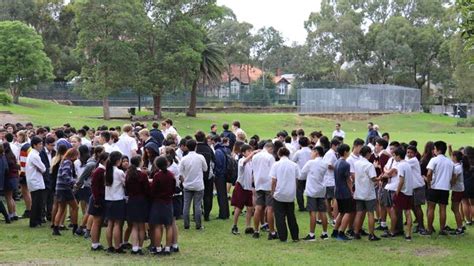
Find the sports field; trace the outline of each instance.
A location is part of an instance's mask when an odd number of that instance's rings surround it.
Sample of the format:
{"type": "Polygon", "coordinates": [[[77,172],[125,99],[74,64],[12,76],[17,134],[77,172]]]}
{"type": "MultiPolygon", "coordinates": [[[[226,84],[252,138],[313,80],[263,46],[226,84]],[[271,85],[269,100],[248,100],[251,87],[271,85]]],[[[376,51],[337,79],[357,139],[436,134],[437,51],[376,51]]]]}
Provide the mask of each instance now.
{"type": "MultiPolygon", "coordinates": [[[[89,251],[90,243],[83,238],[73,237],[70,230],[60,237],[53,237],[48,226],[31,230],[26,219],[6,225],[0,220],[0,263],[41,264],[82,264],[86,265],[123,264],[123,265],[160,263],[173,264],[241,264],[339,264],[404,264],[436,264],[467,265],[474,264],[472,257],[472,243],[474,243],[474,227],[468,227],[465,235],[460,237],[452,236],[443,237],[436,235],[429,237],[415,235],[412,242],[407,242],[401,238],[387,239],[373,243],[365,239],[356,241],[342,242],[331,239],[324,241],[319,239],[315,242],[283,243],[266,240],[266,235],[257,240],[247,235],[234,236],[230,233],[232,222],[212,219],[204,223],[205,229],[199,232],[194,230],[180,231],[180,244],[181,252],[168,257],[153,257],[149,255],[138,257],[130,255],[111,255],[89,251]]],[[[250,136],[257,134],[264,138],[274,137],[275,133],[283,129],[289,130],[302,127],[309,133],[314,130],[320,130],[329,135],[337,121],[315,117],[302,117],[295,114],[243,114],[209,113],[199,114],[197,118],[187,118],[182,114],[164,114],[173,120],[181,135],[191,134],[198,129],[208,130],[210,124],[240,120],[242,127],[250,136]]],[[[422,147],[425,141],[440,139],[452,144],[454,148],[467,145],[474,145],[474,128],[459,128],[455,126],[457,119],[429,114],[395,114],[383,116],[373,117],[372,121],[380,126],[382,132],[390,132],[393,140],[408,141],[416,138],[422,147]]],[[[104,124],[114,126],[127,123],[123,120],[113,120],[105,122],[94,118],[101,114],[100,108],[62,106],[45,101],[21,98],[22,106],[0,106],[0,110],[8,110],[14,114],[8,119],[19,119],[24,122],[30,121],[39,125],[59,126],[67,122],[76,127],[85,125],[96,126],[104,124]]],[[[349,121],[341,120],[342,127],[346,132],[349,144],[356,137],[365,137],[367,120],[349,121]]],[[[304,237],[309,231],[309,214],[297,212],[297,217],[300,230],[300,237],[304,237]]],[[[448,225],[454,227],[453,214],[448,210],[448,225]]],[[[241,217],[239,227],[242,233],[244,228],[244,217],[241,217]]],[[[215,203],[211,217],[217,217],[217,205],[215,203]]],[[[19,202],[19,213],[23,212],[23,203],[19,202]]],[[[321,227],[317,225],[316,232],[318,236],[321,232],[321,227]]],[[[101,243],[105,244],[105,229],[101,243]]],[[[439,228],[436,214],[435,229],[439,228]]],[[[182,230],[182,220],[177,224],[182,230]]]]}

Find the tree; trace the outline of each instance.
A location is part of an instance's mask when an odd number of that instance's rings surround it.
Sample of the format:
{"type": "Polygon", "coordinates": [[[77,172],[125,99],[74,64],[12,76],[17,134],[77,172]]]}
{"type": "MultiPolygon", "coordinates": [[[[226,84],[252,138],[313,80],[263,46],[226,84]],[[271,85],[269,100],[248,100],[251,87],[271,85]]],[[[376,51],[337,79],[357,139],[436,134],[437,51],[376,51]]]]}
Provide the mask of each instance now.
{"type": "Polygon", "coordinates": [[[201,55],[201,61],[199,65],[199,71],[195,77],[192,85],[191,96],[190,104],[186,115],[192,117],[196,117],[197,89],[199,82],[202,81],[203,83],[214,84],[220,82],[222,73],[225,67],[225,63],[222,50],[220,48],[217,44],[207,39],[205,44],[205,48],[201,55]]]}
{"type": "Polygon", "coordinates": [[[103,113],[104,119],[110,119],[109,102],[108,98],[110,94],[117,92],[134,84],[138,62],[138,57],[134,43],[136,39],[143,20],[144,14],[140,0],[89,0],[91,1],[78,2],[77,18],[77,23],[79,30],[78,46],[84,58],[81,74],[83,82],[83,91],[90,96],[99,97],[103,100],[103,113]]]}
{"type": "MultiPolygon", "coordinates": [[[[456,0],[456,5],[461,15],[461,23],[462,35],[465,40],[465,50],[474,50],[474,3],[470,0],[456,0]]],[[[471,52],[469,59],[469,64],[474,65],[474,56],[471,52]]]]}
{"type": "Polygon", "coordinates": [[[13,103],[18,104],[21,92],[37,84],[41,81],[45,81],[53,78],[51,62],[44,52],[44,47],[41,36],[36,33],[34,29],[19,21],[4,21],[0,23],[0,83],[8,85],[13,98],[13,103]]]}

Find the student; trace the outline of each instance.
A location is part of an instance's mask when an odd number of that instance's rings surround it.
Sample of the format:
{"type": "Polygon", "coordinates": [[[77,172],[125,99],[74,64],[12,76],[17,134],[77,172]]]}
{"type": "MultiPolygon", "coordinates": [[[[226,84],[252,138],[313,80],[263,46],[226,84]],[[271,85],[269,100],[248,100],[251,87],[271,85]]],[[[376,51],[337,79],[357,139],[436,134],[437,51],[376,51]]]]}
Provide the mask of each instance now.
{"type": "Polygon", "coordinates": [[[77,149],[72,148],[67,151],[62,160],[59,167],[56,184],[56,200],[58,205],[58,209],[56,215],[54,219],[53,235],[61,235],[59,231],[59,226],[66,211],[66,206],[69,205],[71,212],[71,222],[73,226],[73,235],[75,235],[78,228],[78,205],[73,193],[73,188],[75,181],[73,174],[74,170],[73,162],[78,158],[79,154],[77,149]]]}
{"type": "Polygon", "coordinates": [[[270,174],[271,168],[275,162],[275,158],[273,156],[273,145],[271,141],[267,141],[262,150],[253,156],[252,161],[253,174],[256,193],[256,204],[254,218],[254,237],[257,238],[260,236],[259,229],[260,231],[260,224],[266,220],[269,230],[268,240],[272,240],[278,238],[278,237],[275,231],[273,209],[273,199],[271,195],[271,184],[272,180],[270,174]]]}
{"type": "Polygon", "coordinates": [[[273,165],[270,172],[270,176],[272,177],[272,195],[274,199],[273,204],[273,208],[275,217],[275,221],[280,241],[286,242],[288,237],[288,230],[289,229],[293,242],[299,241],[299,230],[294,210],[294,200],[296,196],[296,184],[295,180],[299,178],[300,174],[299,168],[296,163],[292,162],[288,157],[290,153],[288,149],[283,147],[278,150],[278,155],[280,160],[273,165]],[[287,222],[288,224],[288,229],[287,228],[287,222]]]}
{"type": "Polygon", "coordinates": [[[460,210],[460,206],[464,193],[463,164],[462,166],[463,158],[463,154],[459,151],[454,151],[451,157],[454,164],[453,176],[451,182],[451,188],[452,192],[451,199],[451,209],[453,212],[455,217],[457,228],[450,233],[453,235],[463,235],[464,233],[463,226],[463,222],[461,216],[460,210]]]}
{"type": "Polygon", "coordinates": [[[352,182],[350,176],[350,166],[347,160],[350,154],[350,147],[346,144],[342,144],[337,147],[337,153],[339,154],[339,158],[334,165],[335,193],[335,197],[337,201],[338,211],[339,213],[337,217],[332,236],[344,241],[352,239],[346,236],[345,231],[349,225],[356,210],[355,207],[355,202],[352,193],[352,182]]]}
{"type": "Polygon", "coordinates": [[[463,211],[464,217],[465,215],[466,226],[472,226],[472,218],[474,215],[474,149],[472,146],[468,146],[464,149],[463,168],[463,173],[464,183],[465,189],[462,203],[463,211]]]}
{"type": "Polygon", "coordinates": [[[232,196],[231,205],[235,207],[234,213],[233,226],[231,232],[235,235],[239,235],[238,226],[238,219],[244,207],[247,207],[246,218],[246,225],[245,234],[254,234],[254,230],[251,226],[251,220],[253,213],[253,203],[252,182],[253,178],[252,173],[252,157],[259,151],[252,151],[252,147],[246,144],[241,147],[241,152],[243,156],[238,162],[238,176],[232,196]]]}
{"type": "Polygon", "coordinates": [[[121,136],[120,135],[119,140],[116,144],[116,145],[122,152],[123,155],[129,157],[127,158],[131,158],[136,155],[137,155],[138,147],[136,139],[133,136],[133,130],[132,126],[127,124],[123,126],[123,132],[121,136]]]}
{"type": "Polygon", "coordinates": [[[235,142],[236,142],[236,136],[233,132],[229,130],[229,124],[225,123],[224,123],[222,127],[223,127],[223,131],[220,136],[222,137],[220,138],[228,138],[229,140],[229,146],[230,150],[233,150],[235,142]]]}
{"type": "Polygon", "coordinates": [[[45,166],[42,162],[39,153],[43,148],[43,144],[42,140],[38,137],[33,137],[31,140],[31,146],[32,148],[26,160],[25,175],[28,189],[31,194],[31,210],[29,226],[32,228],[42,225],[42,212],[44,204],[44,199],[45,185],[44,181],[43,174],[46,170],[45,166]]]}
{"type": "Polygon", "coordinates": [[[445,229],[446,223],[446,205],[448,204],[449,192],[451,185],[450,183],[453,175],[454,164],[445,155],[447,148],[446,142],[438,141],[434,143],[434,152],[436,156],[430,160],[427,166],[428,171],[427,175],[428,189],[427,193],[428,209],[428,231],[425,233],[428,235],[432,234],[434,230],[433,225],[434,217],[434,213],[436,205],[439,205],[440,225],[440,235],[448,235],[448,233],[445,229]]]}
{"type": "Polygon", "coordinates": [[[174,176],[168,169],[168,162],[165,156],[160,156],[155,161],[155,166],[159,171],[154,174],[153,181],[151,185],[151,194],[153,201],[150,213],[149,224],[153,226],[153,237],[154,235],[153,243],[156,248],[154,251],[159,255],[170,255],[173,235],[172,225],[173,217],[173,206],[172,200],[176,185],[176,181],[174,176]],[[166,230],[166,240],[164,249],[162,249],[162,244],[163,226],[166,230]]]}
{"type": "Polygon", "coordinates": [[[189,217],[191,201],[194,203],[194,211],[196,227],[197,231],[203,229],[201,222],[201,208],[204,191],[204,187],[203,174],[208,168],[205,158],[201,155],[196,153],[196,141],[191,139],[187,141],[186,145],[189,152],[182,160],[179,165],[179,172],[181,176],[180,180],[182,180],[184,192],[184,205],[183,209],[184,229],[189,229],[190,225],[190,221],[189,217]]]}
{"type": "Polygon", "coordinates": [[[100,239],[102,224],[104,216],[105,208],[105,172],[106,168],[105,166],[109,156],[109,153],[104,152],[99,155],[97,161],[97,165],[91,176],[91,190],[92,194],[90,198],[89,203],[88,214],[92,216],[91,237],[91,251],[100,251],[105,248],[100,244],[100,239]]]}
{"type": "Polygon", "coordinates": [[[122,155],[119,151],[115,151],[110,154],[109,159],[106,164],[105,177],[105,217],[108,221],[106,235],[108,246],[107,252],[112,253],[125,253],[122,246],[122,229],[126,214],[125,191],[124,184],[125,186],[125,173],[118,168],[121,162],[122,155]]]}
{"type": "Polygon", "coordinates": [[[4,153],[7,160],[9,172],[5,180],[4,190],[9,217],[9,219],[16,222],[19,218],[16,212],[16,204],[14,198],[14,194],[18,189],[19,170],[20,168],[18,164],[17,160],[11,149],[11,145],[7,142],[3,142],[4,153]]]}
{"type": "Polygon", "coordinates": [[[356,219],[355,217],[354,239],[360,239],[362,226],[364,221],[366,213],[368,217],[369,232],[368,241],[376,241],[381,240],[374,234],[374,226],[375,224],[374,213],[376,206],[375,182],[377,181],[377,176],[374,165],[368,161],[372,153],[371,148],[367,146],[363,146],[360,150],[360,159],[354,163],[354,175],[355,187],[354,198],[356,201],[356,219]]]}
{"type": "MultiPolygon", "coordinates": [[[[7,159],[4,153],[4,147],[1,142],[0,145],[0,191],[3,191],[4,189],[5,182],[9,172],[7,159]]],[[[5,221],[8,225],[11,221],[8,213],[2,200],[0,200],[0,211],[4,217],[5,221]]]]}
{"type": "Polygon", "coordinates": [[[324,177],[324,184],[326,188],[326,193],[327,207],[328,217],[331,219],[332,225],[335,225],[335,221],[338,211],[337,207],[337,203],[335,199],[335,183],[334,170],[334,166],[337,160],[336,154],[336,150],[341,143],[336,139],[331,140],[331,147],[325,154],[323,159],[328,166],[328,170],[324,177]]]}
{"type": "MultiPolygon", "coordinates": [[[[80,178],[83,174],[85,170],[87,163],[90,158],[90,153],[89,149],[86,145],[82,145],[78,147],[79,154],[78,158],[74,161],[74,165],[75,175],[80,178]]],[[[87,206],[91,193],[90,186],[80,186],[82,187],[75,186],[75,199],[79,202],[83,216],[87,215],[87,206]]]]}
{"type": "Polygon", "coordinates": [[[47,170],[43,175],[44,180],[46,189],[45,190],[45,206],[43,209],[44,215],[48,221],[52,221],[53,218],[51,216],[54,199],[54,195],[52,185],[51,170],[52,160],[57,152],[54,149],[55,143],[55,139],[52,137],[47,137],[44,140],[44,147],[40,154],[41,159],[47,170]]]}
{"type": "Polygon", "coordinates": [[[225,220],[229,218],[230,214],[229,207],[229,202],[227,196],[227,190],[226,185],[228,174],[228,161],[232,160],[228,146],[223,144],[220,136],[215,136],[213,140],[214,140],[215,144],[214,148],[215,150],[215,160],[214,173],[215,175],[214,180],[214,184],[216,191],[217,196],[217,200],[219,207],[219,213],[217,218],[225,220]]]}
{"type": "Polygon", "coordinates": [[[305,193],[307,197],[307,207],[310,214],[310,233],[303,239],[309,241],[313,241],[316,239],[315,234],[315,230],[317,215],[321,217],[323,230],[320,236],[322,240],[328,239],[327,229],[328,225],[327,218],[325,214],[327,210],[327,206],[325,201],[326,189],[324,185],[324,176],[328,169],[327,164],[323,161],[322,157],[324,153],[323,148],[319,146],[313,148],[312,153],[312,160],[307,161],[301,171],[301,176],[306,177],[306,184],[305,193]]]}
{"type": "Polygon", "coordinates": [[[125,187],[126,193],[128,197],[127,205],[126,218],[127,222],[131,225],[132,249],[131,254],[138,255],[143,255],[142,248],[145,236],[145,224],[148,220],[148,215],[149,211],[148,206],[149,188],[150,188],[147,174],[141,171],[142,161],[140,156],[133,156],[130,161],[130,166],[126,172],[125,187]]]}
{"type": "Polygon", "coordinates": [[[401,146],[395,150],[394,157],[397,162],[396,169],[396,174],[398,177],[398,185],[393,198],[394,208],[391,209],[390,214],[392,223],[391,226],[391,237],[395,236],[395,228],[396,226],[393,221],[397,221],[397,216],[400,211],[403,211],[406,221],[405,238],[406,241],[412,241],[412,221],[411,212],[413,204],[413,176],[410,165],[404,160],[406,154],[405,150],[401,146]]]}
{"type": "Polygon", "coordinates": [[[416,156],[417,150],[415,146],[409,145],[407,149],[405,161],[410,165],[413,177],[413,209],[416,219],[418,223],[414,231],[416,233],[420,233],[425,231],[424,222],[424,216],[423,212],[422,205],[424,205],[426,201],[426,197],[425,192],[426,192],[425,185],[425,181],[421,174],[420,163],[416,156]]]}
{"type": "MultiPolygon", "coordinates": [[[[164,139],[163,133],[159,129],[159,123],[155,122],[152,124],[152,128],[149,132],[149,134],[154,140],[158,145],[160,147],[162,146],[164,139]]],[[[124,133],[125,131],[125,125],[124,127],[124,133]]]]}
{"type": "Polygon", "coordinates": [[[355,172],[354,166],[357,161],[361,159],[360,155],[360,151],[363,146],[364,146],[364,142],[362,139],[358,138],[354,140],[351,154],[350,155],[347,159],[347,161],[350,165],[350,167],[351,179],[354,180],[355,172]]]}
{"type": "Polygon", "coordinates": [[[215,156],[214,152],[211,148],[206,141],[206,137],[203,131],[198,131],[195,133],[195,137],[197,144],[196,149],[196,153],[202,155],[206,159],[206,163],[208,166],[207,170],[203,172],[204,190],[203,202],[204,212],[203,211],[205,221],[210,221],[210,213],[212,209],[213,201],[213,179],[209,178],[210,172],[214,168],[210,166],[215,164],[215,156]]]}
{"type": "Polygon", "coordinates": [[[27,185],[26,174],[25,175],[27,159],[29,153],[32,149],[31,145],[28,141],[28,139],[26,135],[26,131],[21,131],[17,132],[17,142],[16,142],[18,149],[18,161],[20,166],[19,183],[20,183],[21,193],[24,200],[25,206],[25,210],[21,218],[29,218],[31,209],[32,201],[31,195],[27,185]]]}
{"type": "MultiPolygon", "coordinates": [[[[300,170],[303,168],[307,161],[311,160],[311,149],[308,147],[310,143],[309,144],[309,139],[306,137],[301,137],[299,140],[299,144],[302,148],[300,150],[296,151],[292,159],[298,166],[300,170]]],[[[300,176],[300,179],[297,180],[297,192],[296,196],[299,209],[300,213],[302,211],[306,211],[306,208],[304,202],[304,192],[306,184],[306,177],[300,176]]]]}
{"type": "Polygon", "coordinates": [[[332,134],[332,138],[336,137],[340,137],[344,139],[345,139],[345,132],[341,129],[341,125],[340,123],[336,123],[335,129],[332,134]]]}
{"type": "Polygon", "coordinates": [[[176,223],[176,220],[181,218],[183,213],[183,198],[181,181],[179,179],[180,174],[179,173],[179,160],[178,160],[174,149],[168,146],[165,150],[165,155],[167,159],[168,163],[168,170],[175,176],[176,184],[175,191],[173,195],[173,212],[172,231],[173,229],[172,237],[172,241],[171,252],[179,252],[178,237],[179,232],[178,231],[178,227],[176,223]]]}

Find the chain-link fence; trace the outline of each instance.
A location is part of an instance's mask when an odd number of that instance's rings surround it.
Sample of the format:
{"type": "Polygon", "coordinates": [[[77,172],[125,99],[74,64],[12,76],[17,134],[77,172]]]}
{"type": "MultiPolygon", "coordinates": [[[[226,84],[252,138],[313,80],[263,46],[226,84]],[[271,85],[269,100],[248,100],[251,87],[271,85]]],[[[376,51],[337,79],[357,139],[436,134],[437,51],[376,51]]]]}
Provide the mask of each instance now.
{"type": "Polygon", "coordinates": [[[346,85],[346,86],[334,88],[303,88],[298,91],[298,112],[302,114],[325,113],[340,113],[383,112],[418,112],[421,108],[420,101],[421,95],[420,90],[412,88],[390,85],[346,85]]]}

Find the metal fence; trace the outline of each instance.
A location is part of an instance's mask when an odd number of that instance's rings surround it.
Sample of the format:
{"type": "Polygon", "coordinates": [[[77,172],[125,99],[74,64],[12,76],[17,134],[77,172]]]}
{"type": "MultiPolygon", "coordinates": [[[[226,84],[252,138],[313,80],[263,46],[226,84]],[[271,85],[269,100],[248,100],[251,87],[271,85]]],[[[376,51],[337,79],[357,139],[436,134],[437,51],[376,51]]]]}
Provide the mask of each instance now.
{"type": "Polygon", "coordinates": [[[406,112],[418,112],[421,108],[420,100],[421,94],[420,90],[412,88],[389,85],[348,85],[344,87],[334,88],[303,88],[298,91],[298,112],[302,114],[325,113],[349,113],[406,112]]]}

